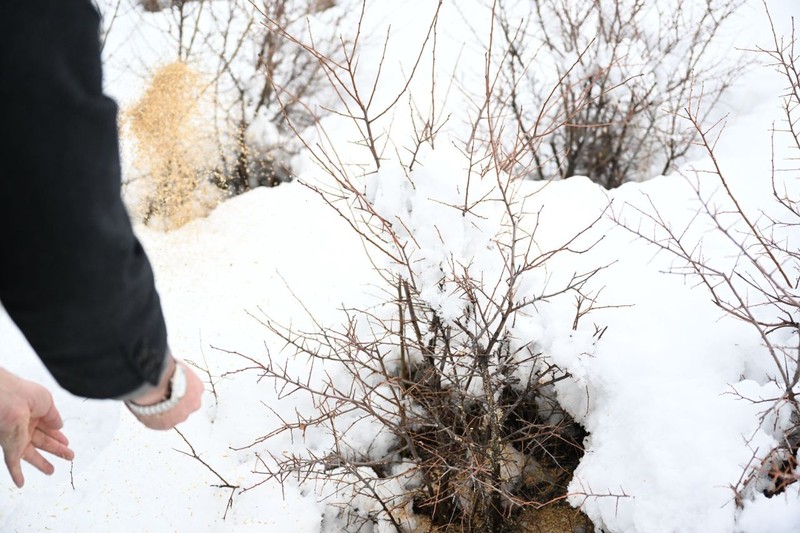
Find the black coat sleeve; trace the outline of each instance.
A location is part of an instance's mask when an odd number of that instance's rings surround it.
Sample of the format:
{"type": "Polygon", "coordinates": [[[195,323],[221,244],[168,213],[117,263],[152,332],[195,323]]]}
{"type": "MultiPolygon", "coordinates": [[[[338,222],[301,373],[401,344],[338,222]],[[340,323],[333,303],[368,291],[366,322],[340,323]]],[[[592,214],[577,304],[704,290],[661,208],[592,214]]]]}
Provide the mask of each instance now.
{"type": "Polygon", "coordinates": [[[0,301],[58,382],[73,394],[95,398],[123,397],[146,383],[157,384],[166,353],[166,330],[151,268],[143,249],[135,237],[120,195],[120,170],[115,103],[102,93],[98,14],[89,0],[3,0],[0,4],[0,301]]]}

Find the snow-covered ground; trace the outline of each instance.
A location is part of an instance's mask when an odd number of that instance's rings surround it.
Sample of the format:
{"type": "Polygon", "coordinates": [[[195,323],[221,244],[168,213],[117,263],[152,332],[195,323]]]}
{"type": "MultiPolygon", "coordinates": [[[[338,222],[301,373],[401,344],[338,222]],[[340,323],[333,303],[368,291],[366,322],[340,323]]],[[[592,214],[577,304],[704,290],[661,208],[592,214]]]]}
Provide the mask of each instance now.
{"type": "MultiPolygon", "coordinates": [[[[314,406],[300,395],[280,399],[275,387],[254,372],[232,372],[247,366],[247,361],[229,352],[287,360],[290,369],[302,374],[306,362],[292,357],[255,317],[266,315],[298,327],[308,323],[309,311],[322,325],[342,322],[340,308],[372,301],[382,285],[361,243],[343,219],[306,188],[295,182],[272,189],[257,189],[221,204],[208,216],[166,233],[140,226],[136,229],[154,266],[174,353],[208,370],[203,410],[179,428],[206,466],[188,455],[190,447],[178,433],[145,431],[118,403],[78,399],[58,389],[6,315],[0,317],[0,365],[52,389],[77,457],[72,465],[59,463],[50,479],[30,471],[23,491],[0,482],[0,530],[5,531],[205,531],[320,531],[326,507],[313,486],[263,481],[259,456],[327,449],[330,436],[312,430],[302,439],[282,434],[251,448],[245,447],[299,411],[310,412],[314,406]]],[[[755,331],[723,315],[696,279],[667,273],[676,263],[604,216],[585,239],[604,237],[589,253],[553,260],[551,271],[581,271],[613,262],[592,281],[603,288],[601,305],[615,306],[593,314],[590,321],[607,328],[600,342],[594,342],[591,322],[572,332],[573,307],[557,302],[541,306],[535,340],[543,352],[572,376],[558,385],[559,401],[588,431],[585,454],[569,487],[572,505],[580,505],[597,526],[610,533],[792,533],[800,530],[800,483],[771,499],[756,495],[738,510],[732,490],[756,451],[771,449],[778,434],[759,418],[765,407],[750,400],[781,395],[767,378],[771,365],[755,331]]],[[[642,226],[631,205],[649,209],[648,197],[674,227],[683,228],[699,207],[691,181],[676,173],[606,191],[582,177],[546,184],[527,182],[531,212],[543,205],[537,243],[543,250],[580,230],[610,205],[634,229],[642,226]]],[[[724,100],[731,114],[716,154],[747,209],[766,209],[770,193],[770,127],[776,118],[781,84],[767,68],[755,67],[724,100]]],[[[480,44],[459,45],[482,31],[479,22],[449,11],[455,23],[440,35],[442,60],[458,56],[461,71],[473,68],[477,80],[484,74],[480,44]]],[[[375,18],[388,21],[409,40],[420,39],[419,14],[431,11],[425,2],[370,1],[375,18]]],[[[731,31],[742,48],[768,42],[762,5],[749,1],[731,31]]],[[[130,37],[122,18],[114,54],[124,54],[123,40],[146,61],[159,62],[158,47],[130,37]]],[[[702,231],[702,223],[688,237],[704,240],[704,254],[716,261],[733,261],[724,239],[702,231]]],[[[128,102],[137,91],[129,72],[108,74],[109,91],[128,102]]],[[[428,155],[431,167],[461,171],[465,162],[448,150],[428,155]]],[[[800,12],[792,0],[769,2],[777,23],[785,30],[789,16],[800,12]]],[[[319,168],[298,160],[303,180],[318,181],[319,168]]],[[[342,128],[341,153],[347,155],[346,129],[342,128]]],[[[701,158],[691,164],[701,168],[709,163],[701,158]]],[[[707,192],[719,187],[707,180],[707,192]]],[[[395,128],[407,127],[398,116],[395,128]]]]}

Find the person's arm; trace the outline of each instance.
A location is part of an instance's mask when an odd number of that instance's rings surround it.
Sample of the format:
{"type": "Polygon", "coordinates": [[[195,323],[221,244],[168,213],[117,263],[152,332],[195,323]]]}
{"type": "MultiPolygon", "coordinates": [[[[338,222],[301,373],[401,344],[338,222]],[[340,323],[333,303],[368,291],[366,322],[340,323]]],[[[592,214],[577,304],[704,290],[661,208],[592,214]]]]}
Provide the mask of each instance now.
{"type": "Polygon", "coordinates": [[[168,355],[166,330],[150,264],[133,231],[121,199],[116,104],[102,93],[97,13],[89,0],[8,0],[0,5],[0,73],[0,104],[3,108],[0,133],[0,301],[58,382],[73,394],[93,398],[126,398],[160,386],[172,360],[168,355]]]}

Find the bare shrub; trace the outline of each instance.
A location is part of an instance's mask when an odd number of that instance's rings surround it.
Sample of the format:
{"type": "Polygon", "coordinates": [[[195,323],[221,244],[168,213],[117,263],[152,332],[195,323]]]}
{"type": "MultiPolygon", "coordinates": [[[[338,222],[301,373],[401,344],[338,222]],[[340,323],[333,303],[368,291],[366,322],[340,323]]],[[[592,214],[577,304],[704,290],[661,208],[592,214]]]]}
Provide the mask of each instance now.
{"type": "Polygon", "coordinates": [[[782,120],[772,130],[773,153],[771,179],[772,205],[765,205],[756,210],[747,208],[717,158],[717,146],[724,124],[720,121],[708,126],[703,121],[703,93],[692,94],[680,117],[691,125],[709,161],[708,166],[687,173],[701,208],[685,228],[674,228],[659,212],[651,199],[648,209],[626,206],[636,210],[646,224],[630,227],[621,212],[615,215],[618,222],[639,237],[675,256],[679,262],[675,272],[694,275],[719,309],[750,327],[757,333],[769,363],[766,377],[775,384],[776,396],[769,398],[751,398],[734,390],[735,395],[766,407],[761,417],[761,428],[779,443],[771,450],[754,448],[752,459],[743,471],[740,479],[731,485],[738,506],[758,492],[771,496],[797,481],[797,454],[800,444],[800,350],[797,340],[800,336],[798,284],[797,274],[800,257],[795,244],[800,224],[800,197],[794,183],[798,178],[797,160],[800,155],[800,131],[796,128],[800,115],[800,60],[793,20],[790,37],[780,37],[767,10],[774,38],[771,47],[757,49],[762,54],[767,56],[787,85],[781,98],[782,120]],[[711,228],[712,236],[727,247],[727,253],[736,260],[722,263],[705,253],[703,243],[687,235],[700,224],[711,228]],[[776,142],[788,147],[788,154],[783,163],[775,159],[776,142]],[[718,193],[710,192],[709,183],[718,193]]]}
{"type": "Polygon", "coordinates": [[[497,22],[507,43],[503,91],[497,100],[517,121],[517,130],[530,149],[517,155],[518,171],[537,179],[565,178],[582,174],[609,189],[626,182],[665,173],[688,152],[697,134],[678,119],[679,103],[687,101],[692,85],[703,86],[708,96],[701,119],[714,111],[714,106],[741,72],[742,66],[714,56],[711,51],[725,22],[741,4],[741,0],[725,0],[648,2],[644,0],[614,0],[607,2],[573,2],[566,0],[532,0],[524,3],[500,2],[497,22]],[[543,117],[550,117],[545,123],[564,123],[564,127],[552,131],[542,130],[543,117]]]}
{"type": "MultiPolygon", "coordinates": [[[[327,177],[324,183],[305,183],[343,217],[364,243],[383,282],[379,301],[345,310],[346,320],[341,327],[330,327],[311,317],[314,328],[304,331],[264,314],[255,315],[310,369],[299,375],[287,364],[238,354],[249,362],[245,369],[273,379],[283,395],[308,394],[314,403],[314,414],[301,413],[253,443],[252,447],[284,431],[298,437],[317,430],[333,438],[330,451],[258,459],[266,479],[313,481],[333,511],[325,518],[349,531],[411,531],[415,525],[412,510],[429,515],[436,524],[456,524],[466,531],[513,531],[513,515],[522,508],[539,507],[564,498],[564,485],[581,453],[581,431],[557,405],[551,388],[566,377],[542,352],[532,331],[539,327],[536,307],[557,298],[574,297],[585,304],[590,281],[599,269],[554,275],[547,268],[558,256],[583,253],[594,245],[585,235],[592,223],[551,248],[539,248],[537,231],[540,212],[528,212],[525,203],[531,200],[520,174],[509,173],[508,156],[499,139],[501,111],[493,106],[498,70],[490,59],[508,51],[488,49],[484,100],[472,118],[472,132],[485,128],[489,136],[454,139],[439,133],[443,122],[436,105],[417,106],[408,89],[423,66],[434,68],[440,11],[435,9],[412,64],[400,70],[404,77],[388,88],[380,84],[392,42],[388,35],[371,71],[359,47],[367,3],[363,1],[355,38],[343,40],[334,58],[287,30],[278,20],[267,18],[267,26],[277,35],[303,48],[319,65],[339,100],[333,114],[348,120],[364,158],[346,161],[322,123],[313,141],[286,111],[285,118],[327,177]],[[391,115],[406,103],[414,116],[411,138],[391,139],[391,115]]],[[[294,96],[276,87],[276,99],[293,102],[294,96]]],[[[590,309],[578,307],[573,328],[590,309]]]]}
{"type": "Polygon", "coordinates": [[[256,186],[273,186],[291,179],[290,158],[297,153],[298,147],[291,132],[285,126],[286,116],[291,117],[298,127],[309,127],[318,119],[299,103],[302,98],[310,97],[318,92],[324,80],[317,61],[305,54],[302,48],[268,30],[263,23],[264,18],[276,21],[283,27],[302,33],[310,16],[325,16],[331,19],[325,29],[326,34],[313,36],[320,50],[329,50],[337,38],[338,14],[321,14],[335,5],[332,1],[308,0],[279,0],[260,3],[238,0],[213,5],[206,0],[198,0],[197,5],[178,3],[172,11],[178,56],[181,60],[202,62],[213,77],[206,90],[213,94],[220,167],[216,184],[230,194],[238,194],[256,186]],[[276,91],[294,95],[293,99],[277,100],[276,91]]]}
{"type": "Polygon", "coordinates": [[[198,77],[198,86],[193,89],[203,101],[205,131],[214,144],[206,147],[209,165],[197,176],[201,181],[211,183],[228,195],[236,195],[257,186],[274,186],[293,178],[292,161],[300,147],[283,118],[290,115],[298,127],[308,127],[318,119],[299,103],[299,98],[315,95],[324,80],[317,62],[293,43],[277,37],[262,24],[266,15],[302,35],[310,18],[323,18],[325,22],[313,39],[320,50],[326,50],[336,42],[341,11],[333,0],[284,0],[261,2],[238,0],[215,2],[208,0],[180,1],[98,0],[99,8],[104,14],[102,43],[107,43],[109,33],[127,31],[137,37],[144,36],[145,59],[135,58],[119,63],[129,55],[106,49],[106,60],[114,63],[115,71],[135,72],[137,78],[153,76],[152,66],[176,63],[187,65],[198,77]],[[114,24],[120,13],[141,19],[135,30],[114,24]],[[276,90],[297,95],[297,100],[276,100],[276,90]]]}

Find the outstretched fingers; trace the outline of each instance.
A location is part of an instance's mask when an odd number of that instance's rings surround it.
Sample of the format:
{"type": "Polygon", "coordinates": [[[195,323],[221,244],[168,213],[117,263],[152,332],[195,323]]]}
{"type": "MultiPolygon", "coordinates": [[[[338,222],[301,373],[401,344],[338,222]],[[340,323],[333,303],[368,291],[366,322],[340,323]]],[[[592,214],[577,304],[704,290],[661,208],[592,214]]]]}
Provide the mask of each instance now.
{"type": "Polygon", "coordinates": [[[21,461],[24,460],[45,474],[50,475],[54,473],[54,466],[38,450],[44,451],[67,460],[74,460],[74,452],[68,447],[66,438],[60,431],[54,430],[44,431],[40,429],[35,429],[30,442],[20,453],[13,453],[21,447],[10,447],[5,454],[5,463],[15,485],[20,488],[24,485],[24,477],[21,466],[21,461]]]}
{"type": "Polygon", "coordinates": [[[54,473],[54,466],[41,454],[45,452],[67,460],[73,460],[74,452],[70,449],[68,439],[61,430],[63,423],[61,416],[54,404],[52,396],[49,391],[40,385],[20,378],[0,368],[0,440],[5,464],[16,487],[22,487],[25,481],[20,463],[24,460],[47,475],[54,473]]]}
{"type": "Polygon", "coordinates": [[[55,469],[53,465],[39,453],[33,445],[29,445],[23,454],[22,459],[23,459],[46,475],[51,475],[54,473],[55,469]]]}
{"type": "Polygon", "coordinates": [[[24,478],[21,467],[21,460],[24,454],[25,449],[28,445],[28,440],[26,432],[27,428],[27,424],[23,416],[19,417],[12,417],[14,420],[4,432],[0,436],[0,445],[2,445],[4,460],[8,470],[16,486],[21,488],[24,483],[24,478]]]}
{"type": "Polygon", "coordinates": [[[44,428],[37,428],[32,435],[31,443],[37,449],[42,450],[66,460],[74,460],[74,452],[68,447],[69,441],[61,431],[44,428]]]}
{"type": "Polygon", "coordinates": [[[24,477],[22,473],[21,462],[21,456],[13,456],[7,453],[5,455],[5,463],[15,485],[21,489],[24,484],[24,477]]]}

